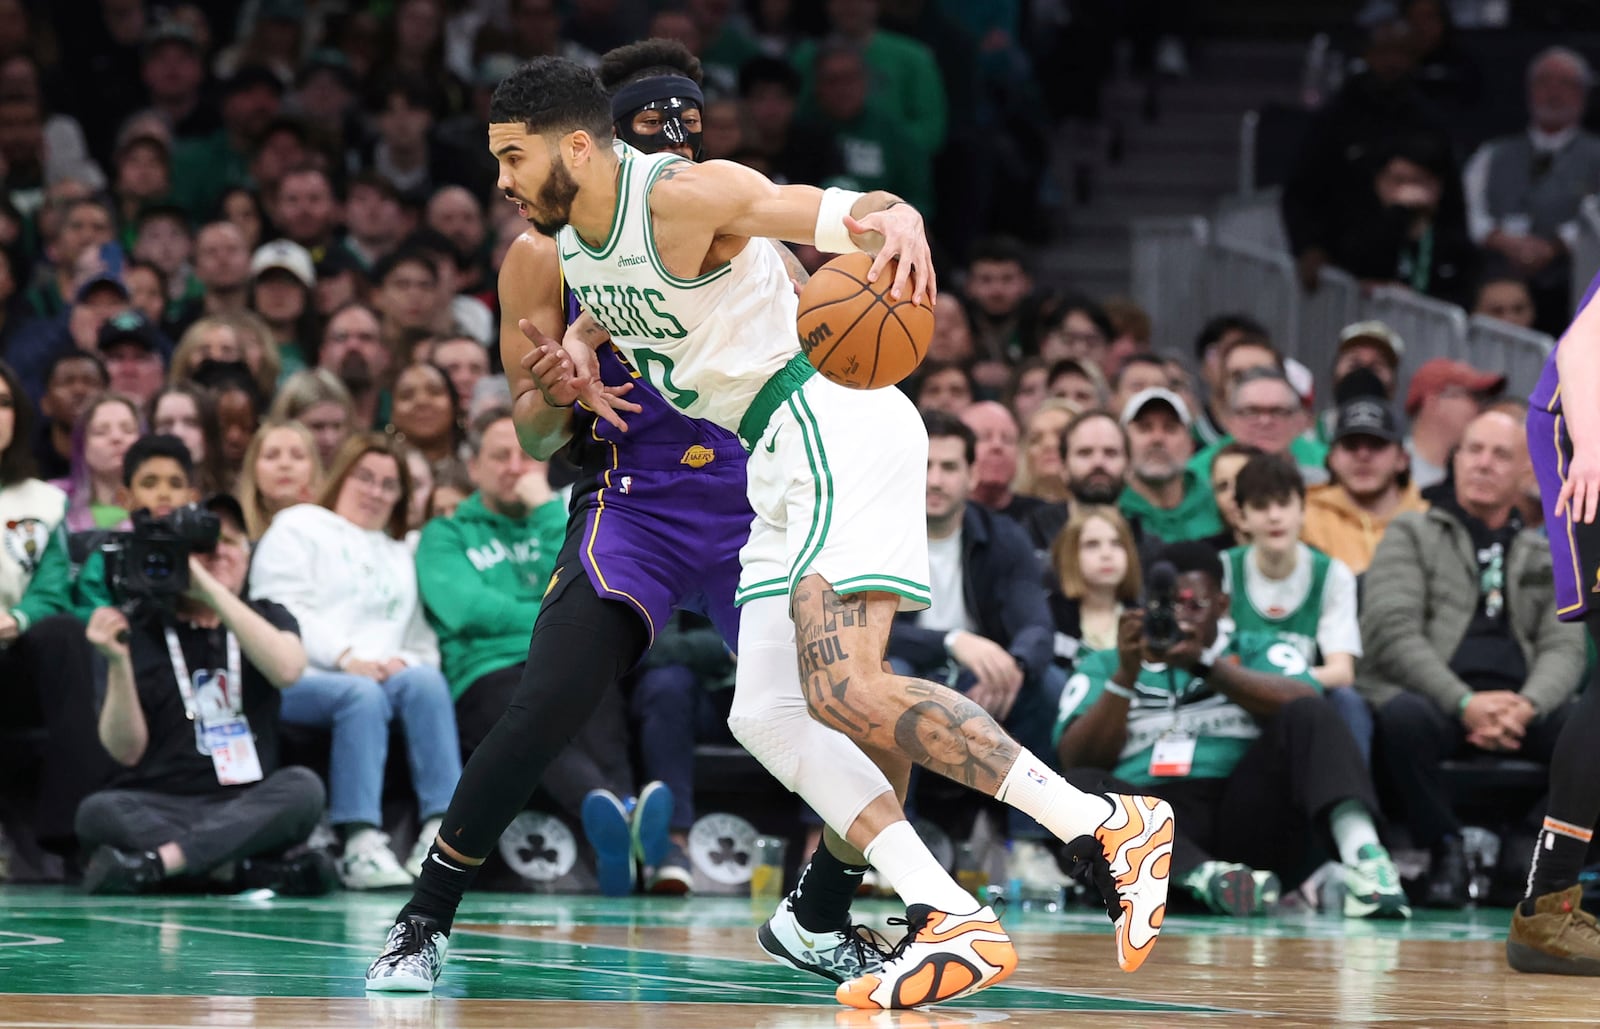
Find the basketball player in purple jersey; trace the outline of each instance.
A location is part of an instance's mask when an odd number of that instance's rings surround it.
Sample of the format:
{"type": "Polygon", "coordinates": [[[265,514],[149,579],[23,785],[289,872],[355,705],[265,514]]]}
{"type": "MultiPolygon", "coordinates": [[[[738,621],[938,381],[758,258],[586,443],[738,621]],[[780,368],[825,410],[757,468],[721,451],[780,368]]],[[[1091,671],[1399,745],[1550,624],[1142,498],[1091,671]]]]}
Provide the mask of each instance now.
{"type": "MultiPolygon", "coordinates": [[[[1600,280],[1598,275],[1586,291],[1575,319],[1547,361],[1530,401],[1527,422],[1528,444],[1538,481],[1552,555],[1558,617],[1567,621],[1583,621],[1593,641],[1600,644],[1600,525],[1595,524],[1600,502],[1600,305],[1593,302],[1600,280]]],[[[1600,926],[1580,906],[1583,891],[1578,882],[1600,810],[1600,683],[1592,679],[1562,730],[1551,761],[1549,804],[1536,847],[1525,899],[1516,908],[1507,942],[1507,958],[1511,967],[1523,972],[1600,976],[1600,926]]]]}
{"type": "MultiPolygon", "coordinates": [[[[557,339],[581,311],[562,281],[554,241],[532,230],[515,239],[499,274],[502,359],[511,383],[518,440],[529,454],[544,460],[565,444],[584,473],[573,492],[567,536],[533,631],[524,680],[505,715],[467,764],[429,860],[367,978],[368,989],[396,991],[431,991],[440,973],[453,917],[477,868],[531,794],[548,763],[577,733],[602,694],[639,661],[675,607],[704,613],[732,648],[739,638],[738,612],[733,603],[740,573],[739,554],[754,515],[746,498],[745,451],[731,431],[682,414],[643,381],[614,347],[603,343],[597,351],[599,382],[612,406],[629,412],[627,431],[581,406],[578,383],[561,374],[557,339]]],[[[699,140],[699,62],[678,44],[650,41],[608,53],[606,66],[616,77],[618,131],[640,148],[697,155],[699,140]]],[[[784,928],[794,918],[774,917],[784,947],[762,940],[770,954],[794,967],[840,982],[881,967],[882,954],[847,922],[848,904],[863,867],[859,854],[841,859],[821,848],[805,879],[811,908],[828,899],[821,932],[812,926],[804,947],[784,928]]],[[[834,849],[854,852],[829,832],[834,849]]]]}

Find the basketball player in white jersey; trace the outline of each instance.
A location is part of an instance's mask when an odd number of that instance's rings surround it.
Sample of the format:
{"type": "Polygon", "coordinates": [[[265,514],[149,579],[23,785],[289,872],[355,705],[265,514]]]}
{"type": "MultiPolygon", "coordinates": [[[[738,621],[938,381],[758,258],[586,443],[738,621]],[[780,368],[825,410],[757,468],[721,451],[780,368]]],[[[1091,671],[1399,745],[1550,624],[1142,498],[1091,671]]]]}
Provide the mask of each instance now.
{"type": "MultiPolygon", "coordinates": [[[[855,391],[817,376],[802,353],[795,328],[796,300],[778,255],[754,236],[814,244],[826,252],[876,250],[872,279],[896,261],[893,295],[931,304],[935,283],[921,215],[893,195],[778,185],[744,166],[718,161],[695,165],[668,153],[645,155],[614,141],[610,100],[594,73],[565,59],[540,57],[501,82],[490,106],[489,146],[500,167],[499,185],[538,229],[557,238],[564,275],[583,304],[654,387],[683,412],[735,431],[749,450],[748,495],[757,517],[741,557],[739,672],[730,725],[744,746],[872,862],[908,904],[909,935],[882,968],[838,987],[840,1002],[863,1008],[909,1007],[964,995],[1005,978],[1016,966],[1015,954],[993,913],[955,884],[913,832],[884,776],[859,748],[901,755],[1013,805],[1110,871],[1117,892],[1116,935],[1119,964],[1131,972],[1147,958],[1163,921],[1173,826],[1171,808],[1156,798],[1080,793],[1006,735],[983,709],[950,689],[887,672],[883,659],[895,610],[926,606],[930,598],[923,507],[927,443],[917,411],[898,390],[855,391]],[[769,671],[799,660],[803,698],[777,688],[793,676],[769,671]]],[[[585,387],[583,398],[608,420],[623,424],[602,390],[585,387]]],[[[564,353],[580,382],[593,379],[592,354],[564,353]]]]}

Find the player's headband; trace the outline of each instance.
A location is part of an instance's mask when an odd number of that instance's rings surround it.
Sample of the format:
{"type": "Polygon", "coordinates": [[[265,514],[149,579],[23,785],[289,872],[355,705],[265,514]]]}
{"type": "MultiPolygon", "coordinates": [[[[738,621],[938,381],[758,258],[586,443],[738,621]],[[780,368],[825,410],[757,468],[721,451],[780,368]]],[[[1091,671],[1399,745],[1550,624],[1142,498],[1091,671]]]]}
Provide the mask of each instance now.
{"type": "Polygon", "coordinates": [[[696,160],[700,158],[702,132],[689,132],[682,119],[683,112],[688,109],[703,110],[704,101],[701,89],[693,80],[683,76],[663,75],[639,80],[620,87],[611,99],[612,114],[618,135],[626,142],[645,153],[657,152],[672,146],[689,146],[696,160]],[[644,134],[634,132],[632,126],[634,116],[645,109],[661,113],[662,120],[660,132],[644,134]]]}

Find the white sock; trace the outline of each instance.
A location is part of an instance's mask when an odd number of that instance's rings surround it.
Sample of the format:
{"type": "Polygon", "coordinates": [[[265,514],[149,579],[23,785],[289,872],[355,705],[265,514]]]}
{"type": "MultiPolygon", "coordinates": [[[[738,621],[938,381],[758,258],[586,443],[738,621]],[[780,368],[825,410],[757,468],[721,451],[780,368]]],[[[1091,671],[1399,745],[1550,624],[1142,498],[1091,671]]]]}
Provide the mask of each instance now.
{"type": "Polygon", "coordinates": [[[1112,814],[1112,804],[1102,796],[1077,790],[1026,749],[1020,749],[1017,759],[1007,774],[996,795],[999,800],[1031,817],[1061,840],[1069,841],[1091,833],[1112,814]]]}
{"type": "Polygon", "coordinates": [[[1353,866],[1359,862],[1359,849],[1369,844],[1381,846],[1372,818],[1364,806],[1356,799],[1347,799],[1335,805],[1329,814],[1329,828],[1340,854],[1340,860],[1344,864],[1353,866]]]}
{"type": "Polygon", "coordinates": [[[908,821],[900,820],[880,832],[863,850],[868,861],[883,875],[906,904],[928,904],[937,910],[955,914],[967,914],[977,911],[982,905],[958,885],[937,861],[908,821]]]}

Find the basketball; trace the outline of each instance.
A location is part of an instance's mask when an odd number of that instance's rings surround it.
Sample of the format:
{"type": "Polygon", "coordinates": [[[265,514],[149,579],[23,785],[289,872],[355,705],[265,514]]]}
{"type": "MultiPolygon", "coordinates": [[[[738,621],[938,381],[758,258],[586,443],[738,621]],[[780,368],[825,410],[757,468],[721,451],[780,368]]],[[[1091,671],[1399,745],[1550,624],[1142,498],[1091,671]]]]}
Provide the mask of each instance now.
{"type": "Polygon", "coordinates": [[[891,261],[874,284],[866,280],[874,258],[862,252],[837,256],[817,271],[802,289],[798,307],[798,332],[803,350],[815,368],[832,381],[851,388],[872,389],[895,385],[911,374],[925,357],[934,329],[932,306],[912,304],[909,282],[902,300],[894,301],[888,294],[894,282],[896,262],[891,261]]]}

